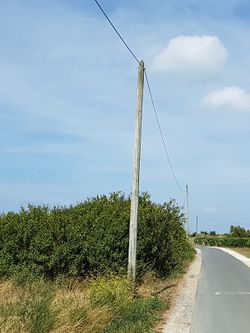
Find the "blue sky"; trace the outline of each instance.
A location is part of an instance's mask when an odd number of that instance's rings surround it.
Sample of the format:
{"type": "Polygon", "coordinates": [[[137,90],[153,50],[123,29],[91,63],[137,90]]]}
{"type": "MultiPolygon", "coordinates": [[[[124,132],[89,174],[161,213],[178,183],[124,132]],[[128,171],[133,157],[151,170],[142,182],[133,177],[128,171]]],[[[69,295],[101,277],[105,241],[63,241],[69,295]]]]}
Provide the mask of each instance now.
{"type": "MultiPolygon", "coordinates": [[[[79,202],[88,197],[120,190],[128,194],[131,186],[131,178],[137,70],[137,64],[117,38],[93,1],[87,0],[36,1],[32,0],[2,0],[0,4],[0,145],[1,152],[0,175],[0,211],[16,210],[30,203],[38,204],[61,205],[79,202]]],[[[195,216],[199,216],[201,230],[228,231],[230,224],[238,224],[250,229],[250,214],[248,209],[250,193],[250,77],[248,71],[250,67],[250,1],[230,0],[220,2],[213,0],[158,1],[154,0],[124,1],[103,1],[99,0],[137,56],[145,61],[165,139],[178,180],[183,187],[188,183],[190,190],[190,227],[194,230],[195,216]]],[[[155,201],[162,202],[174,197],[181,206],[186,196],[176,187],[164,154],[147,91],[145,91],[141,175],[141,191],[148,191],[155,201]]]]}

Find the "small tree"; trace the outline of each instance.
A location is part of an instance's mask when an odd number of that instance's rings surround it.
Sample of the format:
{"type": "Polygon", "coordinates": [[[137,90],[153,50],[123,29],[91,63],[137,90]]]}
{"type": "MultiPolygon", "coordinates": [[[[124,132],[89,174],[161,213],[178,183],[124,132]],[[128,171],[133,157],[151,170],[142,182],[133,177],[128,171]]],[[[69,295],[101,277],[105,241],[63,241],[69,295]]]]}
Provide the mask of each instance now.
{"type": "Polygon", "coordinates": [[[230,230],[230,235],[233,237],[250,237],[250,230],[247,230],[242,227],[238,226],[235,226],[231,225],[230,230]]]}

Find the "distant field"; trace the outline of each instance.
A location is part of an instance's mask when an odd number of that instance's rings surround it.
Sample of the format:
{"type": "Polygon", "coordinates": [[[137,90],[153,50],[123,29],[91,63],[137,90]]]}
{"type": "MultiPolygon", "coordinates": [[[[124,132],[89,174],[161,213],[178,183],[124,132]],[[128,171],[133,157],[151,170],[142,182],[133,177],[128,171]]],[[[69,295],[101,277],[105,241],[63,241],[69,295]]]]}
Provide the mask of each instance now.
{"type": "Polygon", "coordinates": [[[239,253],[249,258],[250,258],[250,249],[249,247],[247,248],[234,248],[232,249],[239,253]]]}

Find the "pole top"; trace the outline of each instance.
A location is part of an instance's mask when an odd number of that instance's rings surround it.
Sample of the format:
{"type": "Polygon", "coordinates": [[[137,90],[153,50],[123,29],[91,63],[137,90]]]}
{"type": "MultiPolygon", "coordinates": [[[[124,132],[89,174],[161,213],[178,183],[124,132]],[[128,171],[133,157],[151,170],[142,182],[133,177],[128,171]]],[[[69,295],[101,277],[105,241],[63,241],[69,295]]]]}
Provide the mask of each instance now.
{"type": "Polygon", "coordinates": [[[141,59],[139,65],[144,69],[145,68],[144,63],[143,59],[142,61],[141,59]]]}

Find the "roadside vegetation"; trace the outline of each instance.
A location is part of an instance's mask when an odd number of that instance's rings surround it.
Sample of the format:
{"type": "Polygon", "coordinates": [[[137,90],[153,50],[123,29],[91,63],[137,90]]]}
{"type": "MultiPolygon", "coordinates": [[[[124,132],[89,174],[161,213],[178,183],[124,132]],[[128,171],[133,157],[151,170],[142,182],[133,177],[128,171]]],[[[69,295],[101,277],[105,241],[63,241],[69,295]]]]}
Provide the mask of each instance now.
{"type": "Polygon", "coordinates": [[[0,311],[0,329],[1,333],[50,333],[78,333],[82,332],[87,333],[127,333],[152,332],[155,322],[159,320],[163,311],[167,309],[169,305],[169,299],[172,288],[170,279],[168,282],[151,277],[142,282],[138,291],[138,297],[132,298],[127,278],[115,277],[102,277],[80,281],[69,279],[53,282],[43,280],[22,284],[21,285],[9,280],[3,281],[0,285],[0,296],[1,300],[0,311]],[[154,294],[154,290],[166,289],[165,296],[154,294]]]}
{"type": "MultiPolygon", "coordinates": [[[[100,196],[85,201],[75,206],[67,207],[55,207],[50,209],[46,206],[30,206],[26,209],[22,208],[19,213],[12,212],[0,215],[0,277],[13,277],[20,280],[30,278],[43,278],[52,280],[58,277],[74,277],[79,278],[114,273],[122,275],[126,273],[127,265],[130,210],[130,199],[119,193],[114,193],[108,196],[100,196]]],[[[137,270],[140,276],[149,271],[159,276],[167,276],[182,270],[186,262],[193,257],[194,251],[189,242],[184,227],[184,220],[179,208],[174,201],[160,205],[152,202],[148,194],[144,194],[140,197],[139,204],[138,235],[137,270]]]]}
{"type": "Polygon", "coordinates": [[[160,319],[162,312],[168,308],[171,294],[178,278],[194,256],[194,250],[188,239],[184,227],[184,218],[174,200],[161,205],[152,202],[148,194],[141,195],[139,200],[137,286],[137,296],[133,297],[130,285],[126,277],[130,207],[130,199],[120,193],[98,196],[73,206],[65,207],[30,206],[26,209],[22,208],[19,213],[11,212],[0,215],[0,333],[21,333],[61,333],[72,332],[97,333],[130,332],[135,333],[152,332],[156,322],[160,319]]]}

